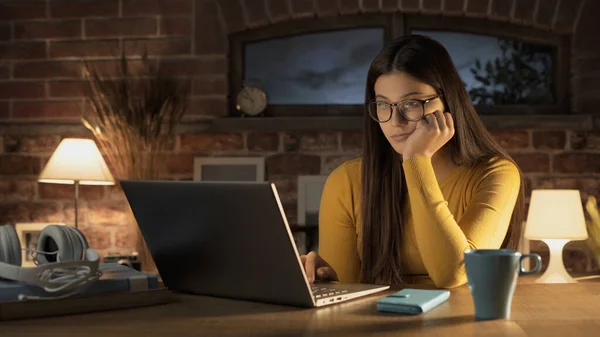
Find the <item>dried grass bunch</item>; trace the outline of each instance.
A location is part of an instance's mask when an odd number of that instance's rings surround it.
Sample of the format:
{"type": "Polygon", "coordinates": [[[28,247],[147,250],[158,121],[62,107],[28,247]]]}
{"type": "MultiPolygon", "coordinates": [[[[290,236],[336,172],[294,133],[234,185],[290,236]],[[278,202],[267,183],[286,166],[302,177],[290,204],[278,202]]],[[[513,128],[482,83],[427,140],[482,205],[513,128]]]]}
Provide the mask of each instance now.
{"type": "MultiPolygon", "coordinates": [[[[115,75],[109,75],[114,71],[100,71],[89,61],[84,61],[84,77],[86,81],[91,109],[87,109],[82,116],[82,122],[93,134],[101,150],[105,155],[114,175],[117,180],[130,179],[160,179],[164,169],[161,158],[166,146],[173,141],[175,126],[180,122],[185,111],[190,82],[183,79],[169,77],[157,67],[155,60],[150,60],[145,52],[141,59],[129,59],[123,54],[120,59],[115,75]]],[[[156,272],[156,268],[130,209],[129,214],[131,224],[130,231],[135,232],[136,242],[136,249],[140,254],[143,271],[156,272]]]]}
{"type": "Polygon", "coordinates": [[[173,139],[175,126],[180,122],[185,111],[188,92],[188,82],[181,79],[170,77],[161,72],[154,60],[150,60],[145,52],[141,59],[130,60],[122,54],[115,75],[103,74],[89,62],[84,62],[84,77],[86,81],[91,108],[86,110],[82,117],[83,124],[93,133],[101,149],[106,155],[116,179],[158,179],[161,173],[160,154],[173,139]]]}

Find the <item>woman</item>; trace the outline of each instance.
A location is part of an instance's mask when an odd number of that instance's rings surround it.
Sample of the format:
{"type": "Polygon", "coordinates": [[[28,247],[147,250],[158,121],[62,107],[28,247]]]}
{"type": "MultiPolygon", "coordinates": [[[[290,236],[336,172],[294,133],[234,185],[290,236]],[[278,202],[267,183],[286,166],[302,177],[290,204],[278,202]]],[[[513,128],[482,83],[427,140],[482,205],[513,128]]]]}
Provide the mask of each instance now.
{"type": "Polygon", "coordinates": [[[493,139],[482,124],[446,49],[438,42],[428,37],[413,35],[397,39],[385,47],[373,61],[368,72],[366,92],[366,111],[364,119],[364,147],[362,157],[347,161],[335,169],[327,179],[322,196],[319,219],[319,255],[314,252],[301,256],[309,280],[333,280],[379,284],[409,283],[424,280],[442,288],[457,287],[467,282],[462,253],[468,249],[496,249],[502,247],[515,248],[519,240],[523,213],[523,185],[519,168],[493,139]]]}

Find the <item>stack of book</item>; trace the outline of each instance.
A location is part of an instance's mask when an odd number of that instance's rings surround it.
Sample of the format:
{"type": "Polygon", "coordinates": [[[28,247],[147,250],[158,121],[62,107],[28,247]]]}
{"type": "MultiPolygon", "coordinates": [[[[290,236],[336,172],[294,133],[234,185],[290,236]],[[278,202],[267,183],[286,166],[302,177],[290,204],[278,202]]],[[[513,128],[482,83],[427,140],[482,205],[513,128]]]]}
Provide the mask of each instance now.
{"type": "Polygon", "coordinates": [[[0,321],[28,318],[32,318],[54,316],[120,309],[161,304],[170,302],[172,293],[161,285],[156,275],[141,272],[123,265],[115,263],[105,263],[100,265],[102,276],[96,281],[82,286],[72,295],[60,298],[60,296],[68,295],[69,291],[54,293],[47,293],[43,288],[18,282],[4,280],[0,279],[0,321]]]}

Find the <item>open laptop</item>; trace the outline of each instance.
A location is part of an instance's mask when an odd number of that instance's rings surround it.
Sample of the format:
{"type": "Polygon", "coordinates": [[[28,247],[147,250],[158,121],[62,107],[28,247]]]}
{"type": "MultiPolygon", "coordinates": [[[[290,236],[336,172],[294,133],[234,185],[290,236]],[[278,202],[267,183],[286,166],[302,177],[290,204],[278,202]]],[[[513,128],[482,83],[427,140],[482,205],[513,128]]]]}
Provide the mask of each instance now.
{"type": "Polygon", "coordinates": [[[160,181],[124,180],[121,184],[151,254],[166,286],[172,290],[187,293],[302,307],[318,307],[348,300],[386,290],[389,286],[324,282],[309,284],[275,186],[268,182],[160,181]]]}

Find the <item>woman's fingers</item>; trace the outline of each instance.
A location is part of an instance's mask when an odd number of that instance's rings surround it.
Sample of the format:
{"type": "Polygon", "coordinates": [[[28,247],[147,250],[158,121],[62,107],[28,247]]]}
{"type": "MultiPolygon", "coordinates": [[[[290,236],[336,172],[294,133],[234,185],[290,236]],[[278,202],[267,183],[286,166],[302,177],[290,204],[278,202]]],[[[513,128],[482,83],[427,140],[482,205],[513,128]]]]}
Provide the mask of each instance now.
{"type": "Polygon", "coordinates": [[[309,283],[313,283],[315,279],[315,274],[316,264],[317,254],[313,252],[309,252],[311,253],[307,254],[304,262],[304,266],[307,278],[309,282],[309,283]]]}
{"type": "Polygon", "coordinates": [[[320,280],[329,281],[336,281],[338,280],[336,272],[331,267],[325,266],[326,267],[321,267],[317,269],[317,275],[320,280]]]}
{"type": "Polygon", "coordinates": [[[441,131],[443,131],[447,129],[447,126],[445,117],[441,111],[440,110],[436,110],[433,114],[435,117],[435,121],[436,121],[438,125],[438,129],[441,131]]]}

